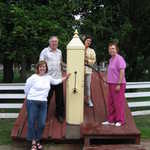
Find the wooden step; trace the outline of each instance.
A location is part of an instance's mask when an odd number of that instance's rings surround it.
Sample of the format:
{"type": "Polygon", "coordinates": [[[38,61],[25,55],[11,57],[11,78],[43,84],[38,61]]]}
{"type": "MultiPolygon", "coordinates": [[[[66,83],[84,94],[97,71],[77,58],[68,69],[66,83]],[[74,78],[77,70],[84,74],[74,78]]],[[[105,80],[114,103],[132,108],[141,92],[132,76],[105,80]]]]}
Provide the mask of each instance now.
{"type": "Polygon", "coordinates": [[[83,150],[146,150],[142,145],[128,144],[123,144],[119,145],[104,145],[94,146],[84,147],[83,150]]]}

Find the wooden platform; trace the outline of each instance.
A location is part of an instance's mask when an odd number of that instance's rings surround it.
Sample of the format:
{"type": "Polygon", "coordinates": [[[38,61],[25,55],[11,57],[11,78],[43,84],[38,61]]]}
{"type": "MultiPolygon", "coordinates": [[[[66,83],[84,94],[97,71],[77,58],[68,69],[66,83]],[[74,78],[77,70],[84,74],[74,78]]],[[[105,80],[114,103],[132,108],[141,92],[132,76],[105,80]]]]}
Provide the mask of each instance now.
{"type": "MultiPolygon", "coordinates": [[[[102,121],[106,120],[107,110],[106,111],[107,95],[107,87],[99,78],[98,74],[95,72],[92,76],[92,83],[91,87],[93,103],[94,103],[94,108],[89,108],[85,103],[84,110],[84,122],[81,126],[80,131],[79,141],[81,139],[85,139],[84,142],[85,142],[85,146],[89,146],[93,144],[96,140],[97,143],[108,143],[112,141],[118,141],[122,142],[124,141],[128,141],[128,143],[134,143],[139,144],[140,142],[140,133],[135,124],[130,111],[127,105],[126,106],[126,123],[123,127],[107,126],[102,126],[101,123],[102,121]]],[[[67,126],[65,120],[63,124],[61,124],[57,121],[54,115],[55,109],[55,104],[54,97],[51,101],[50,107],[46,124],[43,135],[43,139],[46,140],[57,141],[61,142],[64,141],[66,142],[74,138],[70,137],[67,137],[67,132],[73,132],[73,130],[67,130],[66,128],[67,126]]],[[[24,139],[26,138],[27,128],[27,115],[26,111],[25,102],[16,121],[12,130],[11,137],[14,139],[24,139]]]]}

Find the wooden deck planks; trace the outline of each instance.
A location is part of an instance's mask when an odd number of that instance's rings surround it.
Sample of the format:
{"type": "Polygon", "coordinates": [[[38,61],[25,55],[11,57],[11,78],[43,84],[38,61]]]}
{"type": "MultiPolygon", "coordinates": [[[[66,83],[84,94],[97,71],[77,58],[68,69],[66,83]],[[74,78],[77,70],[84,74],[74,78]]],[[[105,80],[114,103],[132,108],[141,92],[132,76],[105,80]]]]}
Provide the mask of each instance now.
{"type": "Polygon", "coordinates": [[[27,133],[27,125],[28,127],[27,122],[27,117],[24,124],[24,125],[22,129],[21,135],[19,136],[23,139],[26,139],[27,133]]]}
{"type": "Polygon", "coordinates": [[[54,120],[55,116],[54,118],[55,112],[55,106],[56,106],[54,101],[55,97],[55,93],[52,97],[51,102],[50,100],[49,108],[48,112],[47,121],[49,121],[49,128],[47,128],[48,135],[48,139],[49,137],[51,140],[52,137],[53,125],[54,120]]]}
{"type": "Polygon", "coordinates": [[[84,123],[95,122],[95,118],[94,109],[90,107],[86,104],[85,103],[84,110],[84,123]]]}
{"type": "MultiPolygon", "coordinates": [[[[140,138],[140,133],[137,129],[135,125],[134,121],[131,115],[130,109],[129,109],[127,103],[126,106],[126,120],[127,120],[126,124],[122,127],[116,128],[118,127],[110,126],[102,126],[101,123],[102,121],[106,120],[106,116],[107,110],[106,112],[107,106],[106,108],[107,98],[107,85],[103,85],[105,84],[99,79],[99,75],[95,72],[92,76],[91,90],[92,94],[92,99],[94,104],[94,108],[89,108],[88,105],[84,105],[84,122],[81,126],[81,134],[83,138],[87,136],[98,136],[102,138],[108,138],[106,137],[112,138],[116,136],[120,137],[124,137],[129,136],[134,138],[138,136],[137,141],[138,143],[140,138]]],[[[67,139],[66,138],[66,121],[62,124],[59,123],[55,117],[55,94],[50,102],[50,106],[47,118],[47,120],[43,135],[43,139],[46,140],[69,140],[67,139]]],[[[27,127],[26,112],[25,101],[24,103],[17,119],[12,130],[11,137],[14,139],[20,138],[21,139],[25,139],[27,127]]],[[[65,83],[64,85],[64,94],[65,92],[65,83]]]]}
{"type": "Polygon", "coordinates": [[[96,73],[92,75],[91,89],[93,104],[94,102],[94,113],[95,121],[98,122],[102,122],[106,116],[106,112],[105,108],[107,107],[105,107],[104,98],[105,98],[103,94],[103,87],[100,85],[102,84],[97,73],[96,73]]]}
{"type": "Polygon", "coordinates": [[[64,139],[65,138],[66,130],[66,117],[62,125],[62,138],[64,139]]]}
{"type": "Polygon", "coordinates": [[[60,139],[61,140],[63,136],[62,133],[62,128],[63,124],[61,124],[56,120],[58,119],[54,118],[52,130],[52,137],[51,138],[55,140],[56,138],[56,140],[60,139]]]}
{"type": "Polygon", "coordinates": [[[106,116],[107,112],[107,85],[106,85],[101,82],[103,81],[98,78],[98,74],[94,73],[92,77],[91,92],[92,90],[92,99],[94,100],[94,104],[95,120],[97,120],[92,122],[88,121],[83,123],[81,127],[81,130],[82,134],[85,138],[85,142],[87,145],[90,144],[90,140],[95,139],[125,139],[130,140],[128,139],[133,139],[134,143],[140,144],[140,133],[138,129],[137,129],[134,121],[129,108],[128,107],[127,103],[126,101],[125,112],[125,117],[126,123],[125,125],[121,127],[109,126],[105,126],[101,124],[101,122],[107,120],[106,116]],[[95,85],[98,83],[98,79],[100,84],[99,85],[95,85]]]}
{"type": "Polygon", "coordinates": [[[13,138],[18,138],[19,137],[20,138],[21,133],[23,129],[25,121],[27,116],[26,109],[26,102],[25,100],[19,115],[17,119],[16,120],[15,125],[14,123],[14,128],[12,129],[11,136],[13,138]]]}
{"type": "Polygon", "coordinates": [[[43,133],[42,137],[43,137],[44,140],[48,139],[49,135],[49,131],[48,133],[50,126],[50,120],[47,120],[43,133]]]}

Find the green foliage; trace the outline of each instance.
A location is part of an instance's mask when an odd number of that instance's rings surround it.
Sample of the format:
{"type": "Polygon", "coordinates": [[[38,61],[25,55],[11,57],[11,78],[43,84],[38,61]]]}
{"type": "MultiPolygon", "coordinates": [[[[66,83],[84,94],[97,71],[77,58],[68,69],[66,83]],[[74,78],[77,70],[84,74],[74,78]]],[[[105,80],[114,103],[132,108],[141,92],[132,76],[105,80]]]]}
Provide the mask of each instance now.
{"type": "Polygon", "coordinates": [[[150,10],[150,1],[148,0],[143,1],[135,0],[99,0],[95,1],[91,0],[60,0],[30,0],[30,2],[26,0],[9,0],[5,1],[0,1],[0,49],[1,54],[0,58],[0,62],[2,62],[3,55],[6,51],[8,54],[9,60],[12,60],[16,63],[21,63],[24,59],[24,62],[36,63],[38,60],[40,51],[48,45],[48,40],[51,35],[56,35],[60,38],[59,47],[63,52],[65,58],[66,56],[66,46],[72,37],[75,27],[79,30],[80,35],[89,34],[93,37],[93,46],[96,51],[98,63],[102,61],[108,61],[109,57],[107,47],[110,40],[114,39],[118,39],[120,47],[120,53],[125,57],[127,64],[126,76],[128,81],[132,81],[149,80],[150,76],[150,67],[149,63],[150,59],[150,41],[149,37],[150,33],[150,16],[149,18],[150,10]],[[75,21],[74,16],[78,14],[81,16],[80,20],[75,21]],[[101,7],[102,1],[105,7],[101,7]]]}
{"type": "MultiPolygon", "coordinates": [[[[48,46],[48,40],[50,36],[54,35],[58,36],[60,40],[59,47],[65,53],[67,43],[68,43],[72,36],[73,31],[72,27],[75,21],[73,15],[74,10],[74,6],[66,1],[58,1],[60,0],[52,1],[47,1],[37,0],[39,1],[31,0],[30,2],[26,0],[21,0],[17,1],[11,0],[0,2],[0,44],[1,46],[0,51],[2,55],[1,57],[3,58],[4,53],[7,53],[8,60],[12,60],[15,63],[22,64],[22,65],[29,62],[28,66],[33,63],[37,63],[41,51],[44,47],[48,46]]],[[[0,62],[2,63],[2,58],[0,62]]]]}
{"type": "MultiPolygon", "coordinates": [[[[149,46],[150,41],[148,36],[150,33],[150,27],[149,25],[150,21],[149,17],[150,7],[150,1],[146,0],[145,1],[133,0],[126,1],[124,0],[118,1],[120,0],[111,0],[113,1],[103,0],[105,7],[103,8],[100,7],[102,1],[87,1],[86,3],[87,9],[82,9],[82,24],[80,25],[80,29],[82,33],[91,34],[94,39],[94,47],[96,51],[97,56],[97,60],[100,61],[108,60],[108,56],[107,47],[109,41],[115,38],[119,40],[120,48],[120,52],[125,58],[127,62],[127,69],[126,73],[128,81],[132,81],[149,80],[150,74],[150,68],[148,64],[150,59],[149,46]]],[[[83,4],[84,6],[84,1],[83,4]]]]}

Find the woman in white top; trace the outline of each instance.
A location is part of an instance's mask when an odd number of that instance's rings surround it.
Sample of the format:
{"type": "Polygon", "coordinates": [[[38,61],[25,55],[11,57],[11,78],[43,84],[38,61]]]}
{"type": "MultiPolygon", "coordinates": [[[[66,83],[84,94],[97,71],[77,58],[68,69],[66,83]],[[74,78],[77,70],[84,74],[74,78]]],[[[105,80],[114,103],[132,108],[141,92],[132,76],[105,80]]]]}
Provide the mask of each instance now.
{"type": "Polygon", "coordinates": [[[45,61],[41,61],[37,64],[36,69],[36,73],[30,76],[27,80],[25,85],[25,89],[24,89],[27,101],[26,100],[27,112],[28,123],[27,140],[28,140],[32,141],[32,145],[31,150],[38,150],[42,149],[42,144],[41,146],[40,141],[45,125],[47,110],[47,99],[48,93],[51,87],[50,86],[51,84],[55,85],[59,84],[65,80],[69,77],[69,74],[68,74],[64,77],[61,79],[54,79],[49,75],[47,73],[48,69],[47,64],[45,61]]]}

